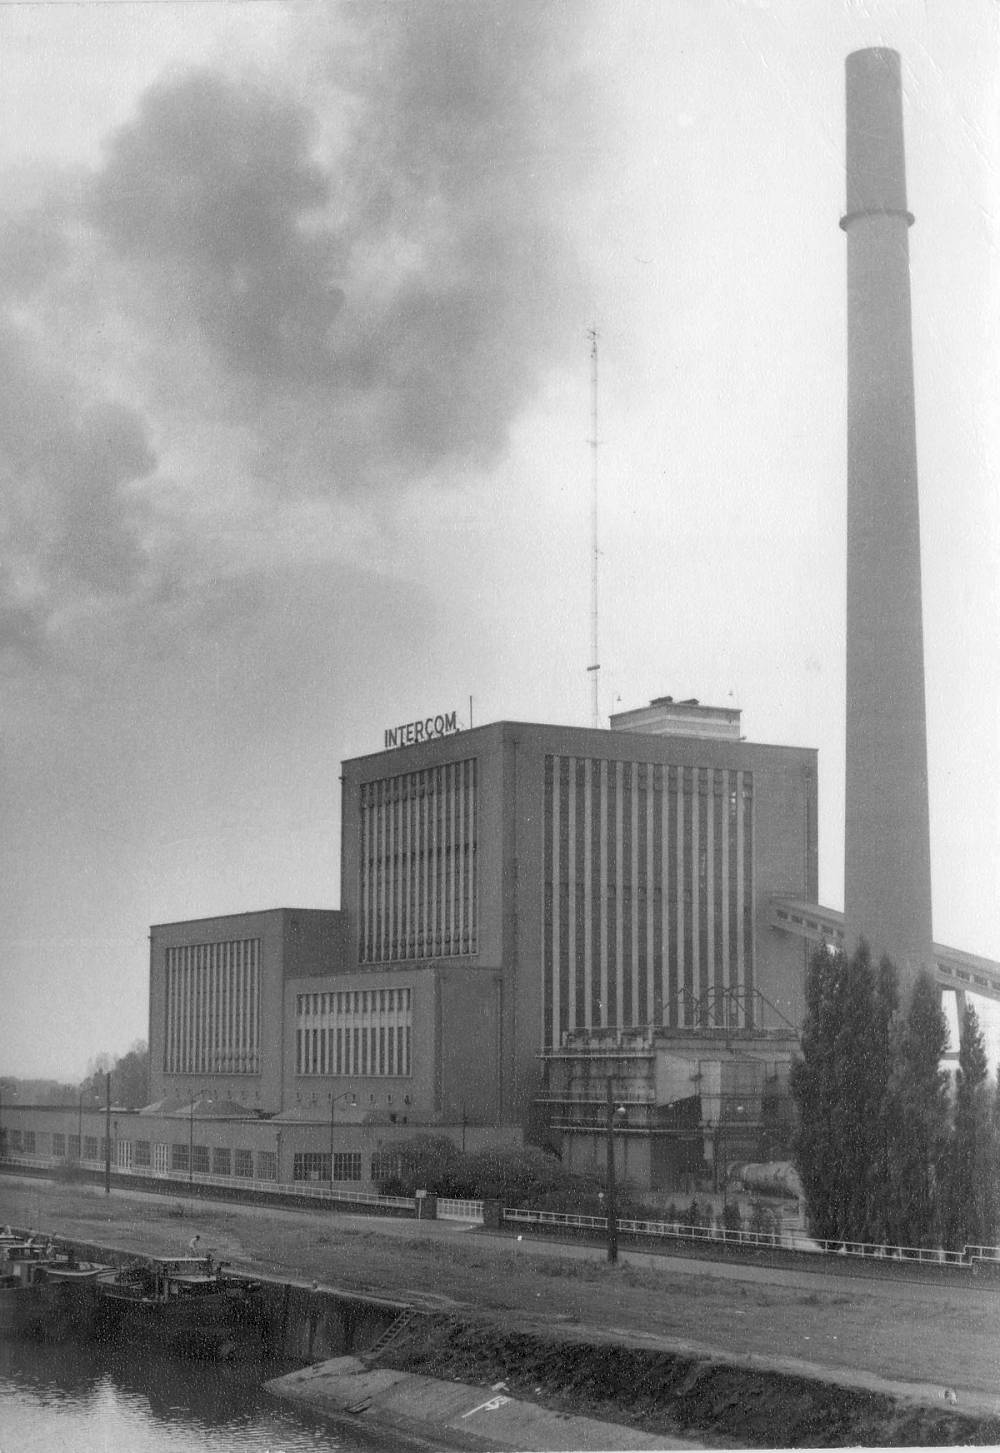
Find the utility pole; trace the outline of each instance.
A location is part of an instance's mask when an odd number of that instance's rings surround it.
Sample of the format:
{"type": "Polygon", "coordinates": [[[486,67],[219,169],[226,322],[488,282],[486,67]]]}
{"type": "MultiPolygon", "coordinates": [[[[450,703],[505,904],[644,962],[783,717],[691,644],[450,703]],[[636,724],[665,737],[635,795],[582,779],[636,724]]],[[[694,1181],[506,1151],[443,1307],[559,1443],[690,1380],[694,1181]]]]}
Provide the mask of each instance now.
{"type": "Polygon", "coordinates": [[[618,1236],[616,1190],[616,1177],[614,1136],[615,1108],[612,1077],[609,1075],[607,1082],[606,1129],[607,1168],[606,1172],[607,1216],[607,1259],[609,1264],[616,1264],[618,1256],[618,1236]]]}

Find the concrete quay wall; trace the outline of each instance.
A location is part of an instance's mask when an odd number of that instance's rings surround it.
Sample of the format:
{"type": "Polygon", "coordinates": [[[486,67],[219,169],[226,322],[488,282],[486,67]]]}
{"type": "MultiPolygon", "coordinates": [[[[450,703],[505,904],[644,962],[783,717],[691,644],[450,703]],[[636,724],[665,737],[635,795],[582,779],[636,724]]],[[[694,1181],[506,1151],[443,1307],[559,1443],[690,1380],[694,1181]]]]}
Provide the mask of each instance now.
{"type": "MultiPolygon", "coordinates": [[[[362,1296],[332,1287],[315,1286],[258,1275],[244,1278],[261,1283],[258,1311],[252,1330],[268,1356],[283,1360],[306,1363],[370,1350],[409,1309],[409,1304],[372,1296],[362,1296]]],[[[79,1260],[98,1262],[117,1269],[142,1260],[134,1251],[53,1235],[52,1242],[60,1250],[73,1250],[79,1260]]],[[[230,1275],[244,1277],[244,1273],[233,1270],[230,1275]]]]}

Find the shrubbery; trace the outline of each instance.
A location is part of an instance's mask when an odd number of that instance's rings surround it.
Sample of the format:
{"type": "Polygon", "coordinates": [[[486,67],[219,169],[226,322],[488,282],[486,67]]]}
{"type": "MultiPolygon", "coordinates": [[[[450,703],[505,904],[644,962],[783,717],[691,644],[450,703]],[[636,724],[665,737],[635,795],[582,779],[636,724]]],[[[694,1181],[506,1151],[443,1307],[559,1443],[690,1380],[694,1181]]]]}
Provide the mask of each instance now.
{"type": "MultiPolygon", "coordinates": [[[[497,1199],[506,1205],[574,1214],[604,1215],[604,1178],[567,1172],[555,1155],[535,1147],[500,1148],[464,1153],[447,1137],[419,1136],[382,1154],[375,1176],[379,1194],[409,1196],[419,1189],[447,1198],[484,1200],[497,1199]]],[[[634,1208],[626,1187],[618,1189],[618,1215],[632,1214],[634,1208]]]]}

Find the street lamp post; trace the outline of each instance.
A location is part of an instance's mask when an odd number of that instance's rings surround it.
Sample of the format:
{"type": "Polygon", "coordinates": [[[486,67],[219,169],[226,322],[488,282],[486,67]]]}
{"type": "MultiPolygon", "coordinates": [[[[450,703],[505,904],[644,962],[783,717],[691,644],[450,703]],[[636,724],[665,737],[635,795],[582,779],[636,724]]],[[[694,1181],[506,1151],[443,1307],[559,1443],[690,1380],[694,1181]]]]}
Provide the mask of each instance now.
{"type": "Polygon", "coordinates": [[[105,1194],[110,1196],[111,1184],[111,1074],[107,1071],[106,1076],[105,1162],[105,1194]]]}
{"type": "Polygon", "coordinates": [[[624,1105],[615,1106],[612,1080],[609,1075],[607,1083],[606,1122],[606,1139],[607,1161],[606,1179],[607,1183],[607,1257],[609,1264],[616,1264],[618,1257],[618,1238],[616,1176],[614,1141],[614,1132],[616,1117],[622,1117],[626,1114],[624,1105]]]}

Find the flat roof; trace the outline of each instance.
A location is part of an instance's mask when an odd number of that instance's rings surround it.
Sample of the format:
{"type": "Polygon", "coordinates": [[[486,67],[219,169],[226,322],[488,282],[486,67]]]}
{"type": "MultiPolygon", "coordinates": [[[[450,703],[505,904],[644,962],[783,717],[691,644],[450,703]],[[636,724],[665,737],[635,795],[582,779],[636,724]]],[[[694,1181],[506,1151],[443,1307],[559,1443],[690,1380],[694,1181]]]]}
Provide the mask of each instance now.
{"type": "Polygon", "coordinates": [[[382,748],[341,759],[343,766],[430,748],[447,751],[449,745],[467,738],[518,731],[571,734],[617,743],[630,740],[638,751],[649,752],[651,743],[659,744],[665,751],[679,743],[693,743],[712,751],[773,752],[818,755],[818,748],[705,736],[695,732],[688,734],[677,732],[660,735],[638,731],[632,732],[615,727],[594,727],[585,725],[500,719],[496,721],[407,744],[382,748]]]}
{"type": "Polygon", "coordinates": [[[165,921],[150,925],[150,933],[155,929],[175,928],[202,923],[258,917],[281,914],[341,914],[342,908],[305,908],[284,906],[264,909],[253,909],[225,914],[210,914],[178,920],[165,921]]]}

